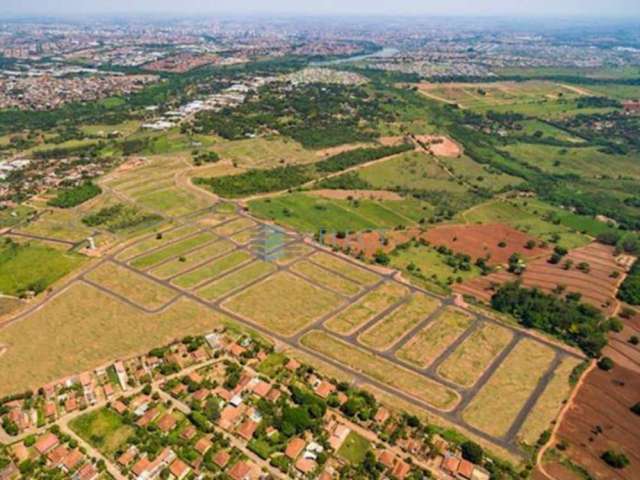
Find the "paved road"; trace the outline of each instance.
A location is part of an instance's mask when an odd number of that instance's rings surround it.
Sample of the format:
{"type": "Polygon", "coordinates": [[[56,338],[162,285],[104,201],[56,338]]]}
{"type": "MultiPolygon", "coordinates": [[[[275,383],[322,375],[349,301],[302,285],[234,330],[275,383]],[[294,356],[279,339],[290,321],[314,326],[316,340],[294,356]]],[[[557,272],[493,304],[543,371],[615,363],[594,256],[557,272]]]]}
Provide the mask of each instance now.
{"type": "MultiPolygon", "coordinates": [[[[127,305],[147,313],[154,313],[167,308],[180,298],[185,297],[230,318],[243,325],[294,349],[300,350],[352,375],[358,384],[370,384],[389,394],[397,396],[466,429],[478,436],[515,453],[520,453],[515,442],[515,437],[527,415],[552,378],[554,369],[566,355],[578,355],[555,343],[519,328],[502,323],[486,316],[470,312],[474,319],[473,326],[446,349],[430,367],[422,369],[403,363],[396,358],[395,354],[412,336],[434,320],[441,311],[452,304],[452,299],[439,296],[412,285],[400,282],[394,278],[395,272],[383,273],[357,261],[311,243],[296,233],[292,233],[290,241],[276,249],[301,245],[311,246],[312,250],[302,257],[287,265],[276,264],[276,271],[287,271],[301,278],[299,274],[289,271],[292,265],[320,251],[379,275],[379,281],[373,285],[362,285],[359,293],[350,297],[342,296],[343,301],[340,306],[290,336],[277,334],[226,309],[222,305],[227,298],[237,292],[232,292],[213,302],[208,302],[195,295],[192,291],[180,289],[171,283],[169,279],[161,280],[154,277],[146,271],[131,267],[127,261],[118,260],[116,256],[131,245],[124,246],[104,257],[70,282],[67,286],[79,280],[90,283],[93,287],[113,296],[127,305]],[[352,305],[364,296],[387,282],[395,282],[408,289],[409,295],[345,337],[337,338],[385,359],[393,364],[449,387],[460,395],[460,403],[451,411],[442,411],[422,401],[386,385],[302,345],[300,341],[305,334],[313,330],[319,330],[334,336],[324,325],[325,321],[352,305]],[[491,436],[471,426],[462,417],[462,413],[468,404],[482,388],[509,353],[522,338],[532,338],[553,348],[556,355],[554,361],[522,408],[506,435],[502,437],[491,436]],[[466,389],[441,378],[437,373],[437,368],[475,329],[485,322],[498,324],[513,331],[514,336],[511,342],[497,357],[472,387],[466,389]],[[424,319],[387,351],[379,352],[358,343],[357,338],[359,334],[378,320],[405,302],[415,292],[438,299],[441,303],[439,309],[424,319]],[[86,274],[106,262],[112,262],[141,275],[174,291],[176,295],[169,303],[158,310],[149,310],[125,297],[118,295],[106,288],[86,279],[86,274]]],[[[256,256],[256,245],[252,242],[242,245],[225,235],[214,233],[222,239],[233,242],[238,250],[244,250],[256,256]]],[[[258,220],[242,212],[238,212],[240,216],[251,219],[260,227],[272,227],[269,223],[258,220]]],[[[201,228],[199,232],[210,231],[235,219],[230,218],[220,224],[201,228]]],[[[177,239],[141,254],[146,255],[181,240],[177,239]]],[[[232,270],[224,273],[220,278],[246,266],[246,262],[232,270]]],[[[318,288],[328,289],[314,280],[304,278],[318,288]]],[[[247,288],[262,281],[263,276],[242,288],[247,288]]],[[[167,232],[189,223],[185,221],[167,232]]],[[[156,234],[151,234],[138,241],[151,238],[156,234]]],[[[19,315],[23,319],[31,310],[19,315]]],[[[243,229],[248,230],[257,228],[253,225],[243,229]]],[[[42,303],[33,308],[42,308],[42,303]]],[[[202,212],[195,212],[190,218],[202,212]]],[[[54,297],[50,296],[44,303],[54,297]]],[[[207,259],[203,263],[213,260],[207,259]]]]}

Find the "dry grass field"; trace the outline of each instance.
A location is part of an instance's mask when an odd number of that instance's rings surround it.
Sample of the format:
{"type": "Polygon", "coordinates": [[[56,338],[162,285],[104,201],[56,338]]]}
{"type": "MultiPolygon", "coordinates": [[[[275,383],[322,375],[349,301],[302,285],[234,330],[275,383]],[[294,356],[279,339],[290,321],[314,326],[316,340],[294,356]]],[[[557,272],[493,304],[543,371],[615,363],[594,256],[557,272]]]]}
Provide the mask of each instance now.
{"type": "Polygon", "coordinates": [[[301,341],[303,345],[342,363],[353,369],[427,403],[440,410],[449,410],[455,407],[459,399],[458,394],[442,385],[393,364],[386,360],[318,331],[312,331],[304,336],[301,341]]]}
{"type": "Polygon", "coordinates": [[[220,226],[215,229],[214,228],[214,232],[220,235],[226,236],[230,236],[240,231],[248,228],[257,225],[254,221],[247,218],[239,218],[220,226]]]}
{"type": "Polygon", "coordinates": [[[208,260],[222,255],[232,250],[234,246],[232,242],[225,240],[221,240],[193,251],[183,257],[174,259],[162,264],[156,268],[153,269],[149,272],[156,277],[163,279],[175,276],[192,268],[208,260]]]}
{"type": "Polygon", "coordinates": [[[143,307],[150,310],[161,308],[175,297],[176,293],[167,288],[125,268],[109,262],[101,265],[96,269],[90,272],[86,277],[90,280],[100,285],[117,294],[122,296],[143,307]]]}
{"type": "Polygon", "coordinates": [[[238,250],[232,252],[225,256],[204,265],[182,275],[174,279],[172,283],[179,287],[186,289],[191,289],[200,285],[209,279],[213,279],[224,273],[233,269],[252,259],[251,255],[245,251],[238,250]]]}
{"type": "Polygon", "coordinates": [[[535,405],[518,434],[519,440],[533,447],[543,431],[549,428],[551,423],[559,413],[564,403],[571,394],[572,387],[569,382],[569,377],[571,373],[579,364],[581,360],[571,357],[566,357],[555,371],[552,379],[535,405]]]}
{"type": "Polygon", "coordinates": [[[204,232],[178,241],[166,247],[136,258],[131,263],[132,266],[139,269],[144,269],[152,267],[162,262],[185,254],[198,247],[215,240],[218,238],[209,232],[204,232]]]}
{"type": "Polygon", "coordinates": [[[341,304],[341,299],[335,294],[319,288],[288,273],[278,273],[269,277],[264,281],[254,285],[224,302],[223,307],[252,322],[260,325],[285,336],[291,336],[309,323],[334,310],[341,304]]]}
{"type": "Polygon", "coordinates": [[[351,280],[364,285],[372,285],[376,283],[380,280],[379,276],[371,272],[356,266],[344,260],[342,260],[324,252],[318,252],[310,257],[310,260],[317,264],[341,274],[351,280]]]}
{"type": "Polygon", "coordinates": [[[127,260],[142,254],[153,249],[158,248],[175,240],[194,234],[201,229],[195,225],[188,225],[165,232],[161,232],[161,238],[154,237],[138,242],[122,251],[116,255],[116,259],[121,260],[127,260]]]}
{"type": "Polygon", "coordinates": [[[514,335],[510,330],[492,323],[484,323],[479,329],[474,332],[443,362],[438,371],[442,377],[464,387],[469,387],[473,385],[495,358],[508,344],[514,335]]]}
{"type": "Polygon", "coordinates": [[[351,296],[355,295],[361,290],[361,286],[338,275],[332,273],[308,261],[304,260],[294,264],[291,268],[292,271],[318,283],[324,287],[344,295],[351,296]]]}
{"type": "Polygon", "coordinates": [[[521,340],[471,402],[463,414],[464,419],[470,424],[481,430],[498,437],[506,434],[509,428],[553,360],[554,353],[549,347],[530,339],[521,340]]]}
{"type": "Polygon", "coordinates": [[[222,324],[224,317],[186,299],[181,299],[160,314],[146,314],[121,302],[89,285],[76,284],[63,292],[45,305],[25,318],[0,330],[0,343],[7,346],[7,352],[0,357],[0,396],[30,388],[36,388],[49,382],[90,369],[112,360],[142,353],[156,346],[166,344],[177,338],[205,333],[222,324]]]}
{"type": "Polygon", "coordinates": [[[208,301],[213,301],[239,289],[244,286],[254,281],[274,272],[277,268],[272,264],[258,260],[242,268],[200,288],[197,292],[198,296],[208,301]]]}
{"type": "Polygon", "coordinates": [[[358,339],[361,343],[371,348],[379,350],[385,350],[389,348],[399,340],[421,321],[425,319],[440,306],[440,302],[433,298],[420,293],[416,293],[410,298],[408,302],[402,305],[388,316],[379,321],[369,329],[360,335],[358,339]]]}
{"type": "Polygon", "coordinates": [[[396,283],[386,283],[365,295],[360,299],[336,316],[324,323],[326,327],[336,333],[344,335],[348,334],[372,319],[377,315],[401,300],[409,293],[408,289],[396,283]]]}
{"type": "Polygon", "coordinates": [[[417,334],[413,339],[397,352],[397,357],[408,362],[418,366],[424,368],[431,364],[436,358],[444,352],[447,347],[468,329],[474,319],[467,314],[454,308],[448,307],[434,320],[417,334]]]}

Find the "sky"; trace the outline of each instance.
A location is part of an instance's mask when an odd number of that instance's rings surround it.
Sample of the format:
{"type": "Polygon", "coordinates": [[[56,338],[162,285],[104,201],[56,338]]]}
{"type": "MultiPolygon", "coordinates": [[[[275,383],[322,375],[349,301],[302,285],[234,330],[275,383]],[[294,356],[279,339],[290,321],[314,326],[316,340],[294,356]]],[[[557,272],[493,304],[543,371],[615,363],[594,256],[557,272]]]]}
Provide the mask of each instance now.
{"type": "Polygon", "coordinates": [[[0,15],[39,15],[46,16],[142,13],[167,14],[203,14],[210,13],[330,15],[335,14],[400,15],[533,16],[575,16],[640,18],[640,0],[185,0],[0,0],[0,15]]]}

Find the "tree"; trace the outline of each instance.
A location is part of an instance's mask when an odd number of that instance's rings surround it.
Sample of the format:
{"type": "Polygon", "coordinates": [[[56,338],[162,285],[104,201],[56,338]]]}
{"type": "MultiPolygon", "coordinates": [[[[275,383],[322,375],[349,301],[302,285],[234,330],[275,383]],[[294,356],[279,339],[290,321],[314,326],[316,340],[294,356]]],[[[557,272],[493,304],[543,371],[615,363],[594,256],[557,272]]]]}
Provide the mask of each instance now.
{"type": "Polygon", "coordinates": [[[624,453],[620,452],[616,452],[611,450],[606,450],[601,456],[602,460],[606,463],[613,468],[617,469],[621,469],[626,467],[630,464],[628,457],[624,453]]]}
{"type": "Polygon", "coordinates": [[[461,450],[463,458],[475,464],[481,464],[484,456],[484,452],[481,446],[474,442],[470,441],[465,441],[461,446],[461,450]]]}
{"type": "Polygon", "coordinates": [[[610,370],[614,367],[614,363],[612,359],[608,357],[605,356],[600,359],[597,364],[600,369],[605,371],[609,371],[610,370]]]}
{"type": "Polygon", "coordinates": [[[640,402],[635,403],[630,409],[633,413],[640,416],[640,402]]]}

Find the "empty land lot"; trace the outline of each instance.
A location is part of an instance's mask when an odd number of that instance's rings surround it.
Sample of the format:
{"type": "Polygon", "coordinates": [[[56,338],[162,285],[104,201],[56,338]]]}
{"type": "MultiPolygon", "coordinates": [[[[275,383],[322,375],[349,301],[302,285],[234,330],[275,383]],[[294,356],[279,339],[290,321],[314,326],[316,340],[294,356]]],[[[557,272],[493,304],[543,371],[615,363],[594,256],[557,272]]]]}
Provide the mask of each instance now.
{"type": "Polygon", "coordinates": [[[386,283],[367,294],[334,317],[325,322],[325,326],[329,329],[339,334],[346,335],[372,320],[378,315],[402,300],[410,292],[407,288],[395,283],[386,283]]]}
{"type": "Polygon", "coordinates": [[[515,419],[551,364],[554,354],[552,349],[531,339],[525,339],[520,341],[465,410],[463,416],[468,423],[479,429],[497,437],[505,435],[515,419]]]}
{"type": "Polygon", "coordinates": [[[301,341],[303,345],[335,360],[342,362],[349,367],[366,375],[393,387],[431,405],[437,409],[444,410],[451,410],[459,400],[458,394],[454,391],[429,379],[414,373],[366,351],[337,339],[325,333],[317,331],[312,331],[304,336],[301,341]]]}
{"type": "Polygon", "coordinates": [[[343,302],[338,295],[319,288],[288,273],[283,272],[271,276],[265,280],[245,290],[223,303],[224,308],[254,323],[258,324],[282,335],[290,336],[311,322],[336,309],[343,302]]]}
{"type": "Polygon", "coordinates": [[[401,349],[397,353],[398,358],[407,361],[420,367],[424,368],[431,364],[435,359],[443,353],[448,346],[469,328],[473,320],[471,316],[459,310],[448,307],[436,319],[432,321],[414,337],[401,349]]]}

